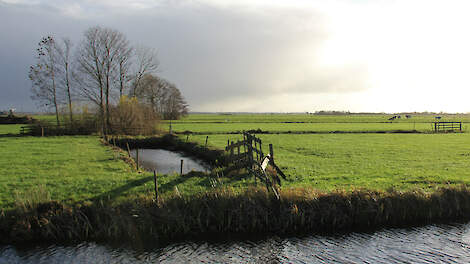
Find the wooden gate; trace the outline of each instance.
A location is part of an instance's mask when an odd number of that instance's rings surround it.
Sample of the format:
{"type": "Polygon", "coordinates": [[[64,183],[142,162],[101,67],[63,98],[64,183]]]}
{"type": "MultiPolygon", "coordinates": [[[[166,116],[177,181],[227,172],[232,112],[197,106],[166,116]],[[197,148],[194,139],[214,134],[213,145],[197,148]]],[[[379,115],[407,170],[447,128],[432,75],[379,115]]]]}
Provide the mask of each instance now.
{"type": "Polygon", "coordinates": [[[262,140],[253,135],[243,131],[243,141],[232,142],[228,141],[225,149],[229,154],[229,161],[230,165],[227,170],[230,171],[242,169],[246,169],[248,171],[248,175],[253,176],[256,184],[257,179],[265,183],[268,192],[272,190],[278,200],[280,197],[279,191],[277,185],[281,186],[281,181],[278,175],[279,175],[286,180],[286,176],[274,162],[273,144],[269,144],[269,154],[265,155],[262,149],[262,140]],[[273,173],[267,173],[268,166],[273,167],[273,173]]]}
{"type": "Polygon", "coordinates": [[[462,122],[434,122],[434,131],[437,132],[449,131],[453,131],[457,130],[462,131],[462,122]]]}

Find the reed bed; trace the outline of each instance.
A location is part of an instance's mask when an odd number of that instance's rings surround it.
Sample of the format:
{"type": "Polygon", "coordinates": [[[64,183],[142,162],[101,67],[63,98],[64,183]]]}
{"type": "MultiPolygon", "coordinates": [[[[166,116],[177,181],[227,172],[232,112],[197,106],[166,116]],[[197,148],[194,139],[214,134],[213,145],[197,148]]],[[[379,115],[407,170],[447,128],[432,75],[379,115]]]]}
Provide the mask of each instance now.
{"type": "Polygon", "coordinates": [[[189,196],[180,195],[177,191],[172,195],[155,201],[149,196],[142,196],[117,204],[103,201],[82,203],[70,206],[54,201],[35,203],[23,203],[23,207],[18,207],[14,210],[0,213],[0,242],[5,243],[36,242],[64,242],[90,240],[97,241],[130,241],[133,245],[150,241],[161,244],[181,239],[208,237],[212,234],[235,234],[239,235],[268,234],[284,235],[305,234],[372,229],[383,227],[408,226],[420,225],[432,222],[466,220],[470,219],[470,189],[464,186],[441,188],[431,193],[416,191],[401,192],[395,191],[384,192],[361,190],[349,192],[341,191],[325,193],[308,188],[294,188],[282,190],[280,200],[275,199],[262,188],[254,187],[241,191],[223,187],[206,192],[189,196]]]}

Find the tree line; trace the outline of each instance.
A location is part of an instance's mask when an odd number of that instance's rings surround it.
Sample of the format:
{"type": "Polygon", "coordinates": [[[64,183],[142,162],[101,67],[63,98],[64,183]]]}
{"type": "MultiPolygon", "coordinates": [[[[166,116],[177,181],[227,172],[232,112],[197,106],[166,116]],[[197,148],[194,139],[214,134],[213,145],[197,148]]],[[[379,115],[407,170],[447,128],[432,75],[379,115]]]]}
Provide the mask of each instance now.
{"type": "MultiPolygon", "coordinates": [[[[158,76],[159,63],[156,50],[152,48],[141,46],[134,47],[123,33],[113,29],[96,26],[86,30],[79,44],[75,49],[70,39],[64,38],[59,40],[52,36],[46,36],[39,41],[37,50],[36,63],[30,67],[29,77],[32,82],[32,98],[44,106],[55,110],[57,126],[60,126],[59,112],[65,105],[69,123],[74,124],[74,102],[82,101],[94,105],[102,133],[106,135],[113,126],[113,120],[123,121],[124,116],[120,115],[130,116],[125,111],[134,111],[146,116],[154,115],[151,119],[159,118],[166,119],[177,119],[188,113],[188,106],[178,88],[172,83],[158,76]],[[147,107],[150,111],[139,109],[147,107]]],[[[123,123],[132,125],[131,119],[123,123]]],[[[134,113],[131,118],[136,118],[134,113]]],[[[147,122],[144,117],[143,123],[147,122]]]]}

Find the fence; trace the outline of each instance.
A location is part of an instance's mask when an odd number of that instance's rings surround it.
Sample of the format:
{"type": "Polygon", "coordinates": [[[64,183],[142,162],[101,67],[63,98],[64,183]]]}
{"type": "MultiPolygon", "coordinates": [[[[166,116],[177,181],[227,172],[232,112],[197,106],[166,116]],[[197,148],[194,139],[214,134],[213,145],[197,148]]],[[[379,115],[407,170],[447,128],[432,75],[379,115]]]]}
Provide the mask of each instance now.
{"type": "Polygon", "coordinates": [[[262,147],[262,140],[246,132],[243,132],[243,141],[232,142],[228,141],[225,149],[229,154],[229,163],[232,165],[228,167],[228,171],[243,169],[247,170],[249,176],[253,176],[256,184],[257,179],[265,183],[268,192],[272,191],[279,200],[280,197],[277,185],[281,186],[281,181],[278,175],[279,175],[286,180],[286,176],[274,162],[274,153],[272,144],[269,144],[269,154],[265,156],[262,147]],[[273,173],[267,173],[268,166],[272,166],[273,173]]]}
{"type": "Polygon", "coordinates": [[[434,122],[434,130],[435,132],[446,131],[453,131],[457,130],[462,131],[462,122],[434,122]]]}

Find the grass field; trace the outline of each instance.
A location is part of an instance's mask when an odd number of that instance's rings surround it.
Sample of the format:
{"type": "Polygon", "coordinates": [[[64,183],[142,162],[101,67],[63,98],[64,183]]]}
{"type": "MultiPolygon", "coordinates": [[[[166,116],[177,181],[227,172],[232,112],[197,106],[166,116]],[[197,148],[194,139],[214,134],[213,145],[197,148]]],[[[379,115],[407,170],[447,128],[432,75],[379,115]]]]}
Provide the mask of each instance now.
{"type": "MultiPolygon", "coordinates": [[[[430,132],[434,130],[430,123],[345,123],[199,123],[184,122],[180,123],[172,123],[172,132],[188,132],[205,134],[222,133],[231,133],[252,130],[262,130],[263,132],[274,133],[281,133],[290,132],[295,133],[338,132],[370,132],[393,131],[403,130],[404,131],[416,130],[420,132],[430,132]]],[[[463,124],[463,130],[467,132],[467,124],[463,124]]],[[[169,124],[165,124],[165,130],[169,131],[169,124]]]]}
{"type": "MultiPolygon", "coordinates": [[[[116,200],[131,196],[146,195],[153,192],[153,174],[146,172],[138,173],[119,157],[125,154],[114,151],[100,142],[98,137],[92,136],[64,136],[62,137],[0,137],[0,190],[0,208],[11,208],[18,202],[29,197],[44,196],[37,199],[49,199],[63,201],[70,203],[79,201],[110,198],[116,200]]],[[[183,193],[193,193],[207,189],[211,185],[207,178],[195,177],[188,177],[182,178],[175,174],[170,175],[159,175],[160,193],[174,192],[175,185],[183,193]]],[[[1,133],[5,133],[6,127],[0,125],[1,133]]]]}
{"type": "Polygon", "coordinates": [[[1,124],[0,127],[0,135],[13,134],[19,134],[22,126],[26,126],[23,124],[1,124]]]}
{"type": "Polygon", "coordinates": [[[432,123],[436,121],[435,116],[440,116],[442,121],[464,122],[462,128],[465,133],[468,129],[468,124],[470,121],[470,115],[413,115],[409,118],[403,117],[392,121],[387,120],[394,115],[382,115],[378,114],[372,115],[322,115],[300,114],[192,114],[180,120],[164,121],[162,127],[165,131],[169,131],[170,123],[173,132],[187,132],[204,134],[225,133],[233,133],[250,130],[259,130],[270,133],[284,133],[288,132],[299,133],[351,132],[374,132],[409,131],[416,130],[420,132],[430,132],[433,130],[432,123]]]}
{"type": "MultiPolygon", "coordinates": [[[[285,186],[310,186],[323,190],[344,189],[348,190],[361,188],[385,190],[392,188],[399,190],[420,189],[432,189],[439,186],[456,185],[463,184],[470,185],[470,136],[466,134],[328,134],[324,135],[306,134],[302,135],[258,135],[264,141],[264,152],[268,151],[267,144],[273,144],[277,163],[289,177],[289,181],[285,182],[285,186]]],[[[226,147],[227,139],[235,141],[241,139],[241,135],[209,135],[208,145],[218,148],[226,147]]],[[[190,136],[190,140],[197,141],[203,144],[207,136],[201,135],[190,136]]]]}
{"type": "MultiPolygon", "coordinates": [[[[362,114],[340,115],[324,115],[302,114],[192,114],[180,120],[174,120],[173,123],[185,123],[189,122],[194,123],[249,123],[271,123],[294,122],[317,123],[378,123],[389,122],[389,118],[396,115],[394,114],[362,114]]],[[[411,118],[407,118],[402,114],[400,119],[396,119],[392,122],[423,123],[427,123],[436,121],[435,117],[439,116],[441,121],[455,121],[470,122],[470,114],[421,114],[415,115],[411,114],[411,118]]]]}
{"type": "MultiPolygon", "coordinates": [[[[323,191],[360,189],[385,190],[393,188],[399,190],[421,189],[430,191],[437,187],[451,185],[470,185],[470,135],[466,133],[432,134],[391,134],[365,133],[358,134],[259,134],[265,145],[265,152],[269,143],[273,143],[277,163],[288,176],[288,181],[284,182],[284,188],[295,187],[312,187],[323,191]]],[[[18,132],[21,125],[0,125],[0,187],[0,207],[11,208],[19,198],[38,189],[44,189],[51,199],[71,202],[104,198],[120,199],[126,197],[153,193],[152,173],[146,172],[138,173],[120,158],[123,155],[100,143],[99,138],[94,136],[70,137],[1,137],[5,134],[18,132]]],[[[266,131],[296,131],[300,132],[323,131],[363,131],[411,129],[429,130],[433,116],[413,116],[414,120],[422,120],[416,123],[407,122],[381,123],[377,121],[387,117],[380,115],[325,116],[307,115],[241,115],[201,115],[196,114],[171,124],[174,131],[190,130],[202,134],[189,136],[189,140],[203,144],[206,137],[205,132],[209,134],[209,148],[223,148],[229,140],[239,140],[241,135],[224,133],[254,129],[266,131]],[[230,117],[230,122],[221,122],[230,117]],[[294,121],[303,123],[281,123],[294,121]]],[[[176,175],[159,175],[160,190],[163,195],[175,192],[175,186],[183,194],[191,194],[206,190],[212,185],[206,177],[180,177],[176,175]]],[[[226,185],[234,187],[246,186],[252,183],[252,179],[225,178],[221,181],[226,185]]],[[[442,118],[465,120],[466,116],[452,116],[442,118]]],[[[186,135],[181,135],[182,140],[186,140],[186,135]]]]}

